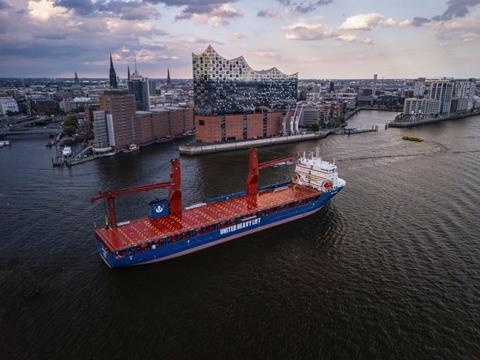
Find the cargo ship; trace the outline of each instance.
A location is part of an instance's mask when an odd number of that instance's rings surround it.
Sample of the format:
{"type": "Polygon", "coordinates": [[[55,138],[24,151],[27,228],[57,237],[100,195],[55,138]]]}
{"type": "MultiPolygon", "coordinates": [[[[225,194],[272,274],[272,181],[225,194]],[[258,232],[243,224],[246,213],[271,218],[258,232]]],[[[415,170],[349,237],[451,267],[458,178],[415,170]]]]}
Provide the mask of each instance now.
{"type": "Polygon", "coordinates": [[[336,164],[321,160],[318,152],[300,156],[294,155],[261,163],[258,160],[257,149],[249,149],[249,171],[245,191],[218,197],[183,208],[182,203],[180,164],[178,159],[172,159],[170,181],[107,192],[101,192],[90,199],[92,203],[101,200],[105,200],[107,216],[105,228],[95,228],[97,250],[100,256],[110,268],[123,267],[157,262],[185,255],[314,214],[329,202],[331,198],[345,187],[346,181],[338,177],[336,164]],[[147,218],[117,223],[115,197],[156,189],[169,189],[168,199],[154,200],[149,205],[149,214],[147,218]],[[295,160],[295,175],[290,181],[259,187],[258,182],[260,170],[295,160]]]}

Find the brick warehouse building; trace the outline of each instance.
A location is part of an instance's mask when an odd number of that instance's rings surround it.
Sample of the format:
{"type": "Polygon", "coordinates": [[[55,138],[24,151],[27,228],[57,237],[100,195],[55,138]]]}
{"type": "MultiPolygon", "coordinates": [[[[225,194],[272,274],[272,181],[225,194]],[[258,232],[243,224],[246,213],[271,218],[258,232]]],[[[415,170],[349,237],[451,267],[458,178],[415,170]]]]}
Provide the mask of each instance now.
{"type": "Polygon", "coordinates": [[[206,143],[244,140],[276,136],[281,133],[282,120],[288,108],[295,108],[297,97],[298,74],[286,75],[275,68],[261,71],[256,71],[251,68],[243,57],[228,60],[219,55],[210,45],[201,55],[192,54],[192,63],[193,67],[196,141],[206,143]]]}
{"type": "Polygon", "coordinates": [[[126,147],[133,142],[134,125],[135,117],[135,99],[134,95],[130,95],[127,91],[117,90],[109,90],[99,97],[99,104],[98,109],[106,114],[106,124],[108,131],[109,144],[116,149],[121,149],[126,147]]]}
{"type": "Polygon", "coordinates": [[[139,145],[146,145],[166,138],[179,136],[186,132],[193,130],[193,108],[166,108],[164,109],[156,109],[149,111],[137,111],[135,117],[135,142],[139,145]]]}
{"type": "Polygon", "coordinates": [[[264,113],[217,115],[215,116],[195,115],[196,140],[199,142],[212,143],[227,141],[235,141],[268,137],[279,135],[284,114],[283,112],[266,112],[264,113]]]}
{"type": "Polygon", "coordinates": [[[186,132],[193,130],[194,126],[192,108],[173,107],[167,107],[159,109],[154,109],[150,111],[135,111],[135,97],[125,91],[119,90],[108,90],[99,99],[98,111],[93,112],[93,126],[95,138],[94,147],[99,148],[113,147],[117,151],[121,151],[129,147],[130,144],[136,144],[141,146],[151,144],[155,142],[179,136],[186,132]]]}

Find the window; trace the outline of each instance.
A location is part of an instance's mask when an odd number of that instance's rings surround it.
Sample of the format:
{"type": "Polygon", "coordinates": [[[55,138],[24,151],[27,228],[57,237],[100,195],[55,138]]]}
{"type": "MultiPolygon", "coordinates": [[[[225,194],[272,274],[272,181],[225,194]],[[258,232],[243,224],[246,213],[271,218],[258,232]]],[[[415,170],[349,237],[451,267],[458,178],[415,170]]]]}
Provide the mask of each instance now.
{"type": "Polygon", "coordinates": [[[204,126],[205,125],[205,121],[203,120],[199,120],[199,126],[204,126]]]}

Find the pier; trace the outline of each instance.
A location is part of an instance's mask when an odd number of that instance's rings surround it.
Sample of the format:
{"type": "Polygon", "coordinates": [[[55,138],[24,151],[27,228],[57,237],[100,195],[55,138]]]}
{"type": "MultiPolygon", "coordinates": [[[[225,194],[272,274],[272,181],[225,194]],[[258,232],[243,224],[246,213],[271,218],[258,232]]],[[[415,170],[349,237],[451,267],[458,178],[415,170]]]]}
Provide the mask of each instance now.
{"type": "Polygon", "coordinates": [[[366,133],[378,132],[378,125],[374,125],[376,126],[372,126],[372,128],[368,129],[364,129],[348,128],[344,128],[343,130],[343,134],[348,135],[353,135],[357,134],[366,133]]]}

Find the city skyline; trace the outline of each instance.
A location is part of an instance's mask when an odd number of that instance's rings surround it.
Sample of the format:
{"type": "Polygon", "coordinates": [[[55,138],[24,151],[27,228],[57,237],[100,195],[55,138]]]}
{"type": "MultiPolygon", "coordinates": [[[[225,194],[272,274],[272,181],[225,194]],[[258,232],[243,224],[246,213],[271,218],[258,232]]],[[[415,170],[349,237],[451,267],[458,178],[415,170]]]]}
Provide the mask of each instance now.
{"type": "Polygon", "coordinates": [[[26,0],[22,1],[0,0],[0,77],[71,77],[76,70],[80,77],[108,78],[109,53],[112,53],[117,75],[126,79],[127,67],[136,59],[143,75],[152,78],[164,78],[169,67],[173,78],[192,78],[191,53],[201,53],[210,43],[227,58],[234,58],[244,54],[252,69],[261,70],[276,66],[284,73],[299,73],[299,78],[370,78],[374,72],[385,78],[448,77],[468,78],[480,76],[477,65],[480,54],[480,0],[425,1],[421,3],[395,0],[383,4],[373,0],[325,0],[307,1],[271,0],[258,2],[213,0],[209,1],[176,0],[118,1],[26,0]]]}

